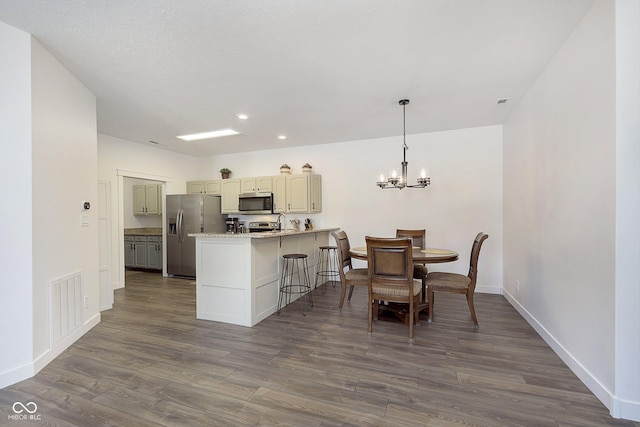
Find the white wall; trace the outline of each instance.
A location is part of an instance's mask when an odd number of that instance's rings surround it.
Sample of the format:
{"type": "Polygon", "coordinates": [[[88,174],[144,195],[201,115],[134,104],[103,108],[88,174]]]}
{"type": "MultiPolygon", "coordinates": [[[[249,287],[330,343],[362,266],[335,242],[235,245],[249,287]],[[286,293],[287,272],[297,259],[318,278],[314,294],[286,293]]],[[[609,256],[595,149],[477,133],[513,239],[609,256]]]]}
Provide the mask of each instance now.
{"type": "Polygon", "coordinates": [[[124,256],[123,252],[124,206],[124,177],[132,177],[166,182],[162,194],[184,194],[186,190],[186,181],[198,179],[197,160],[190,156],[183,155],[106,135],[98,134],[98,178],[111,183],[111,262],[112,266],[111,275],[114,281],[112,285],[113,290],[124,286],[124,256]]]}
{"type": "Polygon", "coordinates": [[[603,403],[609,407],[614,388],[615,308],[615,273],[616,165],[614,3],[597,0],[508,119],[504,126],[504,293],[510,300],[603,403]]]}
{"type": "Polygon", "coordinates": [[[0,299],[3,303],[0,312],[0,341],[3,349],[0,353],[0,389],[33,374],[32,314],[32,286],[33,280],[32,255],[32,182],[31,145],[31,36],[0,22],[0,56],[2,63],[0,71],[0,146],[2,153],[0,157],[0,208],[2,212],[15,212],[11,219],[11,226],[4,226],[2,233],[2,255],[0,259],[0,270],[3,276],[0,282],[0,299]]]}
{"type": "Polygon", "coordinates": [[[99,322],[98,260],[97,193],[97,145],[96,102],[95,97],[33,38],[32,52],[33,152],[33,238],[34,296],[33,300],[34,338],[34,358],[45,358],[42,367],[53,355],[45,355],[49,349],[49,303],[48,292],[49,282],[78,271],[82,272],[83,292],[88,301],[84,311],[84,322],[89,325],[99,322]],[[83,201],[93,203],[94,207],[88,211],[81,210],[83,201]],[[87,215],[89,222],[88,226],[81,226],[81,215],[87,215]]]}
{"type": "Polygon", "coordinates": [[[3,246],[5,250],[0,262],[4,276],[1,295],[5,303],[2,312],[2,339],[4,351],[0,353],[0,387],[31,376],[99,321],[98,302],[98,283],[97,230],[94,211],[88,211],[89,227],[81,227],[81,201],[95,202],[97,193],[96,113],[94,96],[83,86],[29,35],[0,23],[0,55],[3,59],[0,83],[3,101],[1,114],[3,118],[0,130],[3,152],[2,160],[3,212],[16,211],[9,216],[12,222],[3,232],[3,246]],[[89,297],[88,306],[84,310],[84,324],[55,346],[51,348],[49,317],[49,281],[80,271],[84,295],[89,297]]]}
{"type": "Polygon", "coordinates": [[[460,260],[456,263],[431,266],[432,270],[448,270],[467,274],[471,244],[477,233],[482,230],[490,235],[481,253],[478,292],[500,292],[502,283],[502,126],[477,128],[407,136],[409,171],[409,180],[414,182],[421,166],[429,166],[433,185],[425,189],[381,190],[375,184],[381,172],[387,174],[391,168],[399,168],[402,157],[402,138],[398,137],[376,139],[218,156],[200,159],[200,179],[218,179],[220,167],[229,167],[233,172],[232,178],[249,176],[278,175],[280,164],[287,163],[292,167],[292,173],[301,173],[302,164],[309,162],[323,180],[323,213],[314,215],[299,215],[312,217],[317,226],[339,226],[347,232],[353,245],[364,244],[365,235],[394,236],[396,228],[426,228],[428,245],[454,249],[460,253],[460,260]]]}

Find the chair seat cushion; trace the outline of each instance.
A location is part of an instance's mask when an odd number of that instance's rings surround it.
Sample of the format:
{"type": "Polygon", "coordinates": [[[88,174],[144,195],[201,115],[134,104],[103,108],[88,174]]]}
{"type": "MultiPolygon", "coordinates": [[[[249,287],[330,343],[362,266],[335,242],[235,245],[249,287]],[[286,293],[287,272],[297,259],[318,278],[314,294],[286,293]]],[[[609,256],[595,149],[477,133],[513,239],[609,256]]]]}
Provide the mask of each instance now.
{"type": "MultiPolygon", "coordinates": [[[[393,297],[407,297],[409,290],[406,285],[388,284],[373,284],[372,287],[372,293],[393,297]]],[[[422,281],[415,279],[413,281],[413,296],[420,294],[422,287],[422,281]]]]}
{"type": "Polygon", "coordinates": [[[368,281],[368,272],[367,268],[355,268],[345,272],[345,278],[349,285],[362,285],[366,286],[368,281]]]}
{"type": "Polygon", "coordinates": [[[461,274],[442,272],[431,272],[426,279],[426,285],[434,289],[457,290],[467,290],[472,280],[469,277],[461,274]]]}
{"type": "Polygon", "coordinates": [[[427,267],[423,265],[414,265],[414,278],[419,279],[421,279],[426,278],[429,272],[427,267]]]}

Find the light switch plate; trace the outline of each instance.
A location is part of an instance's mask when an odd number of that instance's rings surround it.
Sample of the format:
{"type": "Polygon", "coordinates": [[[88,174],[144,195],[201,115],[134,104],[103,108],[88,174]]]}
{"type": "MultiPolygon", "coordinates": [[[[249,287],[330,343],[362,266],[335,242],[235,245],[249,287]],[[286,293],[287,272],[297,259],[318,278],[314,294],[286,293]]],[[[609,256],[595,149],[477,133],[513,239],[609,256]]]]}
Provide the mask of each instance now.
{"type": "Polygon", "coordinates": [[[89,216],[87,215],[82,215],[81,218],[81,226],[84,227],[88,227],[89,225],[89,216]]]}

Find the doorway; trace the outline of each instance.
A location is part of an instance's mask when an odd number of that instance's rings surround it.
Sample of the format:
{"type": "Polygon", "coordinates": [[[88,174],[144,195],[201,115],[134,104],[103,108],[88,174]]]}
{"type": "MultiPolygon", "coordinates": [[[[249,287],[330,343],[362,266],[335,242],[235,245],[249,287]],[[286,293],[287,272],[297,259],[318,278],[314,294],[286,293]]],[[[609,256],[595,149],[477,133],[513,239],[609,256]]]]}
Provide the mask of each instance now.
{"type": "Polygon", "coordinates": [[[117,170],[118,190],[118,224],[116,232],[117,236],[115,240],[118,242],[118,260],[117,265],[120,287],[126,286],[125,267],[125,241],[124,243],[125,224],[132,225],[136,224],[140,225],[157,224],[162,230],[161,236],[162,248],[162,267],[161,274],[166,277],[166,243],[164,226],[165,222],[165,196],[167,188],[167,183],[172,181],[171,177],[131,171],[117,170]],[[130,206],[133,210],[133,185],[138,182],[149,182],[160,185],[161,196],[159,201],[161,212],[155,219],[145,218],[143,214],[136,220],[129,217],[134,217],[133,213],[130,214],[125,212],[125,205],[130,206]]]}

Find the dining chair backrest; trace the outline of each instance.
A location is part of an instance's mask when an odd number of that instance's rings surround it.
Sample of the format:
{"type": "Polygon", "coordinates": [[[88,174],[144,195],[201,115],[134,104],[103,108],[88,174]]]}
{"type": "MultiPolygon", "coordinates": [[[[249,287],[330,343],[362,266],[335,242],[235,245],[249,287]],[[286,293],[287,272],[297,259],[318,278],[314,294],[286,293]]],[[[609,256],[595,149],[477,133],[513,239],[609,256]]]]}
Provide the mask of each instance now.
{"type": "Polygon", "coordinates": [[[396,238],[403,237],[407,237],[411,238],[413,246],[418,247],[424,249],[426,246],[426,230],[424,229],[419,230],[401,229],[396,229],[396,238]]]}
{"type": "Polygon", "coordinates": [[[481,247],[483,243],[489,236],[483,232],[479,232],[476,236],[472,245],[471,253],[470,258],[470,265],[469,269],[468,276],[471,281],[469,288],[470,288],[470,293],[474,291],[476,285],[477,275],[478,261],[481,247]]]}
{"type": "Polygon", "coordinates": [[[377,284],[391,284],[404,285],[411,287],[413,283],[413,263],[412,242],[410,238],[384,238],[372,237],[366,236],[367,248],[368,273],[370,286],[375,286],[377,284]]]}
{"type": "Polygon", "coordinates": [[[350,249],[350,245],[348,237],[345,231],[337,231],[331,233],[336,243],[341,274],[344,274],[343,271],[345,267],[352,268],[351,258],[349,254],[350,249]]]}

